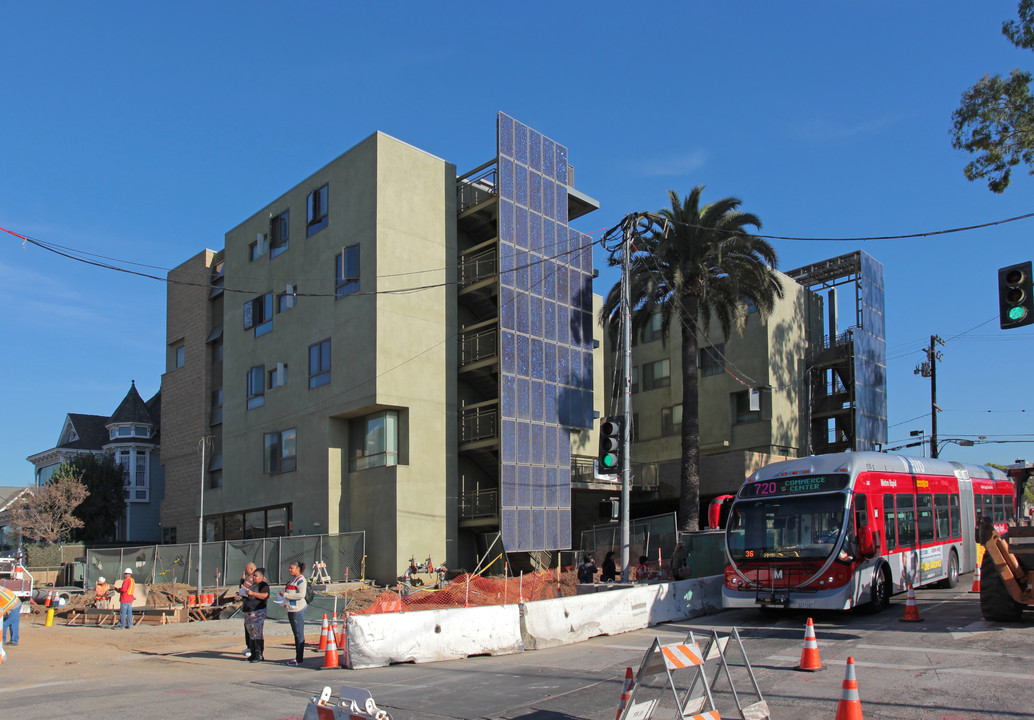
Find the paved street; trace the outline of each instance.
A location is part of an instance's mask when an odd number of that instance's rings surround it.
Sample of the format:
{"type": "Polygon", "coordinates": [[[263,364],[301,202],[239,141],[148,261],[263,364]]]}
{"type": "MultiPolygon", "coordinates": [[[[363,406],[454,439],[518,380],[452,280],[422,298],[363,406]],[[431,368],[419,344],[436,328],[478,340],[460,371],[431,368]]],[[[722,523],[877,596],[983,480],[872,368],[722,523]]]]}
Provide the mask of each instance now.
{"type": "MultiPolygon", "coordinates": [[[[9,650],[8,660],[0,668],[0,719],[38,717],[100,718],[145,712],[157,717],[197,718],[218,715],[275,720],[301,717],[308,699],[327,685],[350,684],[368,689],[395,720],[478,718],[537,720],[611,719],[615,713],[626,666],[638,667],[643,653],[656,636],[666,643],[682,640],[689,631],[704,635],[738,627],[774,719],[833,720],[840,695],[847,656],[854,656],[865,718],[949,720],[1030,718],[1034,623],[1009,627],[980,620],[977,597],[966,592],[972,580],[966,575],[957,589],[917,591],[921,623],[903,623],[904,597],[899,595],[883,614],[826,613],[813,615],[824,670],[814,673],[797,672],[807,615],[735,611],[558,648],[505,656],[354,671],[316,671],[322,658],[313,652],[307,668],[291,668],[272,661],[255,666],[242,660],[239,621],[119,630],[57,626],[48,628],[22,623],[22,644],[9,650]]],[[[291,657],[287,624],[275,622],[266,657],[279,662],[291,657]]],[[[724,677],[714,697],[723,718],[738,717],[724,677]]],[[[640,699],[660,696],[671,705],[659,686],[641,690],[640,699]]],[[[746,674],[733,674],[739,692],[750,695],[746,674]]]]}

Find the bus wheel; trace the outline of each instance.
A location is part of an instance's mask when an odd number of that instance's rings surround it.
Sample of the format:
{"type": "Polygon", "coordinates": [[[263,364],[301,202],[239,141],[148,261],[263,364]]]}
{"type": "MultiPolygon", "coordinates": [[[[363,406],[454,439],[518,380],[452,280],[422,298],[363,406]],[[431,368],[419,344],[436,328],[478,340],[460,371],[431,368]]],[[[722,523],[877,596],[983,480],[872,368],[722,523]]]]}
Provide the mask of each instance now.
{"type": "Polygon", "coordinates": [[[950,553],[949,557],[948,572],[947,577],[939,583],[939,587],[951,589],[958,585],[959,575],[959,562],[958,557],[954,549],[950,553]]]}
{"type": "Polygon", "coordinates": [[[874,575],[872,589],[872,598],[870,608],[873,613],[883,612],[890,604],[891,586],[891,579],[887,567],[883,566],[874,575]]]}

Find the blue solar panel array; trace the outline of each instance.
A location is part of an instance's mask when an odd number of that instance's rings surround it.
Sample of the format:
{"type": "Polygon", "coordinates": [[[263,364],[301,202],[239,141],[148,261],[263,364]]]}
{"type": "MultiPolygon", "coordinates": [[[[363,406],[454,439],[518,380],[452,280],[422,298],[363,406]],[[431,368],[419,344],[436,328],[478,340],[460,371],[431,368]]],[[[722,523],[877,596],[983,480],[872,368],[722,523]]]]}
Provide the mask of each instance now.
{"type": "Polygon", "coordinates": [[[500,378],[501,454],[500,493],[502,539],[508,551],[552,550],[571,547],[570,431],[593,426],[592,377],[592,238],[568,228],[568,149],[501,112],[498,117],[499,234],[500,282],[500,378]]]}
{"type": "Polygon", "coordinates": [[[856,410],[855,451],[875,450],[877,444],[886,444],[887,438],[886,356],[883,265],[865,252],[860,252],[859,290],[861,318],[860,327],[854,331],[855,355],[854,359],[856,410]]]}

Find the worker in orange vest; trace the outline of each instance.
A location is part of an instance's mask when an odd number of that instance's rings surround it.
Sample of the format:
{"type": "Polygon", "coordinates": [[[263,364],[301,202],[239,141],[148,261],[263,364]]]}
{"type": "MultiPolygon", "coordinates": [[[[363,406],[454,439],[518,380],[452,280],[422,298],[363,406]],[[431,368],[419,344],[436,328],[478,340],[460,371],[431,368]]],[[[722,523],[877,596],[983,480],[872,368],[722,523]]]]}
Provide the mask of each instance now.
{"type": "Polygon", "coordinates": [[[134,595],[135,583],[132,576],[132,570],[129,568],[125,568],[124,579],[118,587],[120,594],[120,619],[119,628],[130,629],[132,626],[132,608],[135,597],[134,595]]]}
{"type": "Polygon", "coordinates": [[[96,607],[102,607],[107,597],[110,588],[103,576],[100,576],[95,585],[95,603],[96,607]]]}

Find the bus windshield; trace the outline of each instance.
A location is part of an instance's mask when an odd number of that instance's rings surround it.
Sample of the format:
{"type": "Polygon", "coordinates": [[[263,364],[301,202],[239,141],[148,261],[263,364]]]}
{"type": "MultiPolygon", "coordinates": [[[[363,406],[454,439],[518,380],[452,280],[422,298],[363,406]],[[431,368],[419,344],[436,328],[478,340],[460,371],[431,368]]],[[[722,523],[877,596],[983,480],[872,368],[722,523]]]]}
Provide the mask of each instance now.
{"type": "Polygon", "coordinates": [[[733,505],[727,529],[727,546],[734,562],[753,562],[776,558],[816,560],[826,560],[836,548],[843,527],[846,498],[844,493],[829,494],[776,497],[754,500],[740,500],[733,505]]]}

